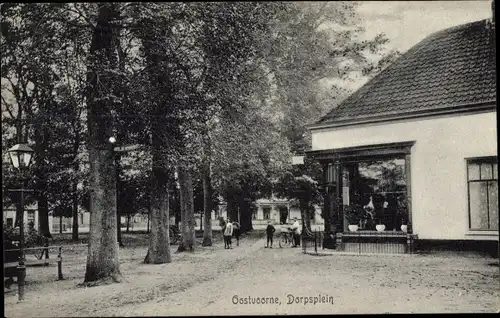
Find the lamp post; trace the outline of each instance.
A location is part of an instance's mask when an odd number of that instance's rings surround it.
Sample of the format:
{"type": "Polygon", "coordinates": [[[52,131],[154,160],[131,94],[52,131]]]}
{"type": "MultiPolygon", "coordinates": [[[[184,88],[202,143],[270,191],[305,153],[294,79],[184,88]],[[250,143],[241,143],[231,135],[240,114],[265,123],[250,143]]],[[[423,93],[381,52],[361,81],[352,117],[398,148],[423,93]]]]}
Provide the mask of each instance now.
{"type": "Polygon", "coordinates": [[[119,153],[115,147],[113,146],[116,144],[117,140],[114,136],[110,136],[108,140],[109,142],[112,146],[113,156],[115,162],[115,166],[116,188],[116,207],[117,211],[116,215],[117,219],[117,240],[119,247],[124,247],[124,246],[121,239],[121,217],[119,211],[119,183],[120,185],[119,176],[120,172],[119,170],[119,166],[120,162],[119,153]]]}
{"type": "Polygon", "coordinates": [[[16,191],[20,191],[20,202],[21,212],[19,225],[20,231],[19,253],[20,252],[18,271],[18,297],[21,302],[24,298],[24,288],[26,272],[24,249],[24,192],[28,189],[24,189],[27,179],[25,174],[28,170],[30,166],[34,151],[34,150],[25,144],[17,144],[8,150],[8,151],[13,167],[20,172],[22,180],[21,188],[16,191]]]}

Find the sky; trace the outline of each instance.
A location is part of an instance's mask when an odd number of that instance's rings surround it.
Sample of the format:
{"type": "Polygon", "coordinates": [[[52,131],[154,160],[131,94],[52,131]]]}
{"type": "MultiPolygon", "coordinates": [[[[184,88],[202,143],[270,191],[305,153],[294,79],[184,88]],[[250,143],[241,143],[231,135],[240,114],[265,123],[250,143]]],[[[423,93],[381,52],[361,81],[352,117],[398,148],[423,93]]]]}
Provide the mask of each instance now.
{"type": "Polygon", "coordinates": [[[367,35],[373,36],[378,33],[385,33],[391,41],[387,46],[404,52],[432,33],[450,27],[487,18],[491,18],[492,14],[491,9],[491,1],[475,0],[477,1],[362,1],[358,11],[363,20],[367,35]]]}
{"type": "MultiPolygon", "coordinates": [[[[362,1],[358,11],[364,25],[366,37],[371,38],[380,33],[385,33],[390,42],[385,46],[389,49],[398,49],[402,54],[432,33],[451,27],[492,17],[491,0],[477,0],[475,1],[362,1]]],[[[351,82],[340,83],[337,79],[326,82],[339,84],[353,91],[361,87],[369,79],[359,76],[351,82]]]]}

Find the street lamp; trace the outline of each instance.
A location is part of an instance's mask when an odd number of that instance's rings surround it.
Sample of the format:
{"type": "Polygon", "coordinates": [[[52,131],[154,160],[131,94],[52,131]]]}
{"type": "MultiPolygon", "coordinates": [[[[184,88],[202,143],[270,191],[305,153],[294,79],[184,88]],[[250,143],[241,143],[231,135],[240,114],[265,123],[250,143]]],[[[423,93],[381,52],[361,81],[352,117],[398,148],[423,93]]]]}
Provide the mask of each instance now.
{"type": "Polygon", "coordinates": [[[27,179],[25,173],[29,168],[31,164],[34,150],[25,144],[17,144],[8,150],[8,153],[13,167],[21,173],[22,183],[21,188],[12,191],[20,191],[20,202],[21,212],[19,225],[20,231],[19,251],[20,255],[18,268],[18,296],[20,301],[24,299],[24,288],[26,272],[24,249],[24,191],[29,191],[25,189],[27,179]]]}
{"type": "Polygon", "coordinates": [[[9,155],[11,160],[11,162],[14,168],[22,172],[26,171],[29,167],[31,163],[31,160],[33,156],[34,150],[25,144],[16,144],[8,150],[9,155]]]}
{"type": "Polygon", "coordinates": [[[113,156],[115,164],[116,187],[116,207],[117,211],[116,215],[117,221],[117,242],[119,247],[124,247],[124,246],[121,239],[121,217],[119,209],[119,197],[120,175],[120,158],[119,149],[115,148],[115,144],[117,143],[117,138],[113,136],[111,136],[108,140],[109,142],[112,146],[113,156]]]}

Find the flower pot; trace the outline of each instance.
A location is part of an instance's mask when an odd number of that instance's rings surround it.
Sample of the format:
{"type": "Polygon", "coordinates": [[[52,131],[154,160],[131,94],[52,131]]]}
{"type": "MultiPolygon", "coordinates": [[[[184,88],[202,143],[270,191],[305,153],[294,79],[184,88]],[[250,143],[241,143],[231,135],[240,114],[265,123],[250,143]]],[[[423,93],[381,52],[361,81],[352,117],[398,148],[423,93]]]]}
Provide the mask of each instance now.
{"type": "Polygon", "coordinates": [[[376,225],[376,230],[380,232],[384,231],[385,229],[385,225],[383,224],[380,224],[376,225]]]}
{"type": "Polygon", "coordinates": [[[401,225],[401,230],[406,233],[407,233],[408,227],[407,225],[401,225]]]}
{"type": "Polygon", "coordinates": [[[348,225],[349,230],[353,232],[357,231],[358,229],[358,225],[348,225]]]}

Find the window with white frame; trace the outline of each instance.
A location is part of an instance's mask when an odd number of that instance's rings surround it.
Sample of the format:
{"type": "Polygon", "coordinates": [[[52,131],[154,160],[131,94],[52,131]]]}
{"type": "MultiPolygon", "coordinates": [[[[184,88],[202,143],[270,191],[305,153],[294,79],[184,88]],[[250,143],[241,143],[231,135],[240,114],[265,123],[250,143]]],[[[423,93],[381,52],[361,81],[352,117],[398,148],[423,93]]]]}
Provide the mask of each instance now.
{"type": "Polygon", "coordinates": [[[28,211],[27,214],[27,222],[29,225],[32,221],[33,225],[35,222],[35,212],[33,211],[28,211]]]}
{"type": "Polygon", "coordinates": [[[486,157],[482,158],[467,159],[468,198],[469,204],[469,230],[498,230],[498,164],[497,157],[486,157]]]}

